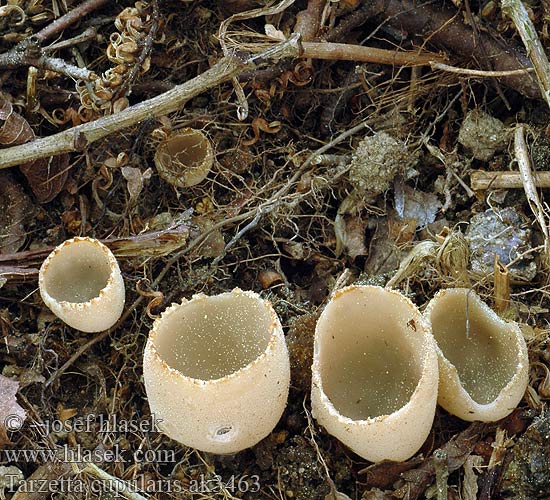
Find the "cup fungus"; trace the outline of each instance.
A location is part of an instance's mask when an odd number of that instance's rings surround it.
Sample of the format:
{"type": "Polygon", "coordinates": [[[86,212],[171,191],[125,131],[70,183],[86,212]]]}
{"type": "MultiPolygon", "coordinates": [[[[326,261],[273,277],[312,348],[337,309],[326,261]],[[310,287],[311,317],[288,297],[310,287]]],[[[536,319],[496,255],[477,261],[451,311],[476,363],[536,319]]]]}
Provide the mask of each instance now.
{"type": "Polygon", "coordinates": [[[449,412],[467,421],[496,421],[508,415],[517,405],[525,392],[528,381],[528,357],[527,348],[519,326],[515,322],[505,322],[491,309],[472,290],[464,288],[440,290],[430,302],[425,312],[425,317],[431,324],[434,337],[438,346],[440,380],[439,385],[439,404],[449,412]]]}
{"type": "Polygon", "coordinates": [[[205,179],[213,164],[214,158],[213,148],[209,140],[201,131],[189,128],[184,128],[172,134],[159,144],[155,154],[154,161],[159,175],[167,182],[177,187],[189,187],[198,184],[205,179]]]}
{"type": "Polygon", "coordinates": [[[86,237],[76,237],[66,241],[54,249],[42,264],[39,273],[39,288],[42,299],[48,308],[57,316],[70,326],[83,332],[99,332],[111,327],[119,318],[123,310],[125,298],[125,289],[123,279],[116,259],[110,250],[98,240],[86,237]]]}
{"type": "Polygon", "coordinates": [[[312,372],[312,414],[326,430],[364,458],[371,461],[390,460],[402,461],[413,455],[422,445],[429,434],[435,413],[438,378],[437,354],[429,326],[413,303],[398,292],[375,286],[349,286],[337,292],[323,311],[316,326],[312,372]]]}
{"type": "Polygon", "coordinates": [[[144,381],[151,411],[161,422],[158,427],[170,437],[185,445],[204,451],[219,454],[234,453],[254,445],[269,434],[278,422],[286,405],[290,377],[289,356],[280,322],[270,303],[262,299],[255,293],[236,290],[216,296],[195,295],[192,300],[172,305],[155,322],[148,339],[144,354],[144,381]]]}

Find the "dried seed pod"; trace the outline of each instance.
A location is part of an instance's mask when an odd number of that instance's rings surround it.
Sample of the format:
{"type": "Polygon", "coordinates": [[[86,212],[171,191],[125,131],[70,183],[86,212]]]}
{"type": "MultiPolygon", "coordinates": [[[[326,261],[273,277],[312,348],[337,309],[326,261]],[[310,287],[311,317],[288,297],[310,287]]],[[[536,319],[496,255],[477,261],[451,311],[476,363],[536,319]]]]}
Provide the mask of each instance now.
{"type": "Polygon", "coordinates": [[[467,421],[496,421],[508,415],[517,405],[523,396],[528,382],[528,357],[526,345],[520,329],[516,323],[504,321],[480,299],[476,293],[466,288],[440,290],[430,302],[425,312],[426,319],[431,323],[433,334],[438,346],[440,379],[439,386],[439,404],[449,412],[467,421]]]}
{"type": "Polygon", "coordinates": [[[41,297],[48,308],[57,316],[73,328],[86,332],[99,332],[107,329],[116,323],[122,312],[125,299],[125,291],[123,279],[116,259],[109,249],[99,241],[88,237],[76,237],[66,241],[54,249],[42,264],[39,273],[39,286],[41,297]]]}
{"type": "Polygon", "coordinates": [[[289,356],[280,322],[270,303],[262,299],[255,293],[236,290],[216,296],[195,295],[192,300],[172,305],[155,322],[145,349],[143,365],[145,386],[151,412],[161,420],[159,428],[170,437],[186,445],[203,451],[221,454],[233,453],[254,445],[271,432],[281,416],[287,401],[290,375],[289,356]]]}
{"type": "Polygon", "coordinates": [[[186,187],[193,186],[204,180],[213,165],[214,155],[212,146],[209,140],[201,131],[189,128],[185,128],[175,132],[158,145],[154,158],[155,164],[159,174],[165,181],[177,187],[186,187]]]}
{"type": "Polygon", "coordinates": [[[258,276],[258,280],[260,284],[264,290],[269,288],[274,285],[279,284],[284,282],[283,277],[278,272],[271,270],[262,270],[258,276]]]}
{"type": "Polygon", "coordinates": [[[321,315],[316,326],[312,372],[312,414],[326,430],[367,460],[378,461],[386,459],[402,461],[416,453],[429,434],[435,413],[437,395],[438,369],[436,349],[429,326],[413,303],[399,292],[375,286],[349,286],[335,293],[321,315]]]}

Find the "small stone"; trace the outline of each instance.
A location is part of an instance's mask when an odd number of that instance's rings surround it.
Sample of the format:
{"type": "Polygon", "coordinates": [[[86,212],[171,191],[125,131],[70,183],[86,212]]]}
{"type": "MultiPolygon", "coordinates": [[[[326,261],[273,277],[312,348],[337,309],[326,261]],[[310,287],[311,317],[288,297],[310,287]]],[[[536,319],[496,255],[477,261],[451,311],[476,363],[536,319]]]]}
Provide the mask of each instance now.
{"type": "Polygon", "coordinates": [[[484,276],[493,274],[495,255],[498,255],[501,264],[508,266],[511,278],[520,281],[530,281],[536,276],[537,268],[531,252],[524,254],[531,249],[531,231],[522,217],[514,208],[508,207],[497,212],[491,209],[473,216],[465,235],[469,245],[470,253],[470,266],[473,272],[478,273],[484,276]],[[509,265],[513,260],[514,264],[509,265]]]}

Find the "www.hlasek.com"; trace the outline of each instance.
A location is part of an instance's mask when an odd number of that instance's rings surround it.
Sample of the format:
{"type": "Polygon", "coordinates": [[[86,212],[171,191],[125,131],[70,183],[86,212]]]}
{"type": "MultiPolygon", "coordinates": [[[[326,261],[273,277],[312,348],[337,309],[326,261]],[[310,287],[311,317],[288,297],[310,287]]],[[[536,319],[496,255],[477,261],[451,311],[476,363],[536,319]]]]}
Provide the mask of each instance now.
{"type": "Polygon", "coordinates": [[[29,449],[6,449],[0,450],[0,462],[22,462],[39,463],[48,462],[83,463],[124,463],[128,462],[135,463],[175,463],[178,461],[175,450],[163,449],[150,450],[139,449],[132,451],[122,448],[117,444],[113,445],[111,449],[104,449],[98,448],[91,450],[83,448],[79,443],[75,446],[63,445],[54,449],[45,448],[29,449]]]}
{"type": "Polygon", "coordinates": [[[193,493],[197,494],[218,493],[257,493],[261,487],[258,475],[245,475],[237,477],[232,475],[229,479],[224,481],[222,477],[217,475],[205,476],[201,474],[199,478],[184,481],[176,479],[170,480],[136,480],[124,481],[116,479],[92,479],[70,478],[46,479],[23,479],[15,474],[5,474],[4,479],[4,485],[8,492],[53,494],[54,493],[94,493],[99,495],[107,492],[116,497],[126,497],[128,493],[193,493]]]}

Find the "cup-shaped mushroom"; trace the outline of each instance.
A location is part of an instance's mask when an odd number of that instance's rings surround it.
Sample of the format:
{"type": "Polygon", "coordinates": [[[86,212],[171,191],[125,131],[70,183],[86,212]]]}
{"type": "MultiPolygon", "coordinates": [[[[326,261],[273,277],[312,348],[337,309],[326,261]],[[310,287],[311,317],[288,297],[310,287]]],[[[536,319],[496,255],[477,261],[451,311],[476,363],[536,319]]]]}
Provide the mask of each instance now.
{"type": "Polygon", "coordinates": [[[121,315],[124,306],[125,296],[124,282],[116,259],[110,250],[98,240],[86,237],[76,237],[66,241],[54,249],[42,264],[39,273],[39,290],[44,303],[53,313],[70,326],[83,332],[97,332],[105,330],[114,325],[121,315]]]}
{"type": "Polygon", "coordinates": [[[267,436],[278,422],[286,405],[290,376],[289,356],[280,322],[270,303],[255,293],[237,289],[215,296],[195,295],[192,300],[172,305],[154,323],[145,348],[143,366],[145,387],[151,412],[160,422],[159,429],[176,441],[199,450],[219,454],[234,453],[254,445],[267,436]]]}
{"type": "Polygon", "coordinates": [[[440,290],[426,308],[425,317],[431,323],[432,331],[438,347],[440,380],[438,403],[451,413],[467,421],[496,421],[508,415],[517,405],[523,396],[528,383],[528,353],[524,338],[517,323],[504,321],[471,290],[464,288],[440,290]]]}
{"type": "Polygon", "coordinates": [[[154,160],[159,175],[167,182],[177,187],[187,187],[196,185],[206,178],[213,164],[214,156],[212,145],[209,140],[201,131],[189,128],[184,128],[173,133],[158,145],[155,155],[154,160]]]}
{"type": "Polygon", "coordinates": [[[314,417],[327,431],[365,459],[375,462],[386,459],[400,461],[407,459],[419,450],[429,434],[435,414],[437,396],[438,370],[436,349],[429,327],[414,304],[399,292],[375,286],[350,286],[338,291],[326,306],[316,325],[312,371],[312,408],[314,417]]]}

